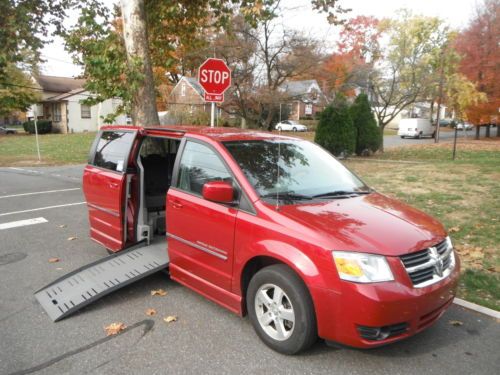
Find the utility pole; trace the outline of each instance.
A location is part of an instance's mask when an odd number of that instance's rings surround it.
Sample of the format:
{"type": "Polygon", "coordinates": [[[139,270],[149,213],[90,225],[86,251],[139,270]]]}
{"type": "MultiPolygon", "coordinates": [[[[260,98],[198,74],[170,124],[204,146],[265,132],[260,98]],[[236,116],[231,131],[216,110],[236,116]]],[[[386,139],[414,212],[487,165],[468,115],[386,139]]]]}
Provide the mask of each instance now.
{"type": "Polygon", "coordinates": [[[444,81],[444,57],[446,46],[446,44],[441,51],[440,66],[440,76],[439,87],[438,102],[437,109],[436,124],[435,139],[435,143],[439,143],[440,129],[440,123],[439,125],[442,98],[444,81]]]}

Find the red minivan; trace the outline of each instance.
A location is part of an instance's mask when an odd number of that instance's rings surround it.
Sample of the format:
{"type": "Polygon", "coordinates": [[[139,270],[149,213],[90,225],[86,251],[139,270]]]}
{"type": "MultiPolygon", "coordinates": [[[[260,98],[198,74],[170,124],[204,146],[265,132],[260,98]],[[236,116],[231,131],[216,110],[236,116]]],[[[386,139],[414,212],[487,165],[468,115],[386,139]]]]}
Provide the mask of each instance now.
{"type": "Polygon", "coordinates": [[[93,145],[83,178],[83,185],[89,211],[91,237],[112,252],[117,252],[141,241],[147,241],[148,246],[162,246],[168,254],[170,277],[241,316],[247,314],[258,335],[268,346],[282,353],[292,354],[308,348],[318,338],[362,348],[375,347],[408,337],[428,327],[440,317],[453,300],[459,276],[459,260],[445,229],[439,222],[421,211],[379,193],[370,188],[326,151],[314,143],[281,135],[227,128],[106,126],[101,129],[93,145]]]}

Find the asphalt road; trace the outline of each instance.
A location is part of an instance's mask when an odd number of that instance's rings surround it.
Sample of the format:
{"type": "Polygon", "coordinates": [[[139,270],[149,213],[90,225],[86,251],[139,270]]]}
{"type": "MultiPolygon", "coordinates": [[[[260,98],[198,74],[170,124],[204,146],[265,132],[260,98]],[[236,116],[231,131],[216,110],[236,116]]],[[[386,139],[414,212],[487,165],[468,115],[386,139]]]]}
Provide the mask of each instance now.
{"type": "MultiPolygon", "coordinates": [[[[396,135],[384,135],[384,147],[388,148],[408,145],[419,144],[429,144],[434,143],[434,139],[430,137],[420,139],[412,138],[405,138],[403,139],[396,135]]],[[[450,131],[450,129],[444,128],[440,133],[440,141],[445,142],[451,142],[454,137],[454,131],[450,131]]],[[[475,129],[471,130],[465,131],[458,131],[457,139],[465,139],[463,138],[473,139],[475,135],[475,129]]],[[[490,128],[490,136],[494,137],[497,133],[497,128],[490,128]]],[[[480,131],[480,136],[484,137],[486,133],[486,129],[483,127],[480,131]]]]}
{"type": "Polygon", "coordinates": [[[164,273],[158,273],[107,296],[68,318],[57,323],[52,322],[32,295],[35,291],[69,271],[105,256],[106,251],[88,238],[87,214],[80,186],[81,167],[0,169],[0,225],[15,221],[42,217],[48,222],[27,226],[0,230],[0,374],[66,374],[70,373],[129,374],[143,373],[148,374],[202,373],[213,374],[389,374],[500,374],[500,324],[492,319],[454,305],[433,327],[405,341],[381,348],[366,351],[346,348],[330,348],[320,341],[308,352],[294,357],[280,355],[265,347],[254,333],[248,319],[239,317],[168,279],[164,273]],[[128,327],[121,335],[106,337],[103,327],[113,322],[124,322],[128,327]],[[150,290],[162,288],[169,292],[165,297],[151,296],[150,290]],[[167,325],[162,318],[168,315],[178,315],[178,321],[167,325]],[[147,308],[155,308],[159,314],[151,317],[144,314],[147,308]],[[464,322],[461,326],[450,325],[450,319],[464,322]],[[59,263],[48,263],[52,257],[61,258],[59,263]],[[63,205],[69,205],[33,211],[33,209],[63,205]],[[58,192],[40,193],[53,190],[63,190],[58,192]],[[69,242],[68,237],[78,237],[69,242]]]}

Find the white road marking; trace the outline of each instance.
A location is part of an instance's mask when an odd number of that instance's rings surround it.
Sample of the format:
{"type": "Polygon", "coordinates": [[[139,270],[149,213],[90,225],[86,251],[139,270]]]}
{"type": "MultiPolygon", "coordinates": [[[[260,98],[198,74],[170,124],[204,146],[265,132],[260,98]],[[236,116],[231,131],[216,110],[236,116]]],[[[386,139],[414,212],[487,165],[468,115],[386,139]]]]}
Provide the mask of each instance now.
{"type": "Polygon", "coordinates": [[[37,224],[46,223],[49,221],[42,217],[37,217],[39,218],[36,218],[24,220],[9,222],[0,224],[0,230],[10,229],[13,228],[31,225],[37,224]]]}
{"type": "Polygon", "coordinates": [[[34,192],[18,194],[14,194],[10,195],[0,196],[0,199],[16,197],[32,195],[43,194],[71,191],[80,190],[80,188],[69,188],[67,189],[52,190],[44,191],[34,192]]]}
{"type": "Polygon", "coordinates": [[[78,202],[76,203],[72,203],[60,205],[49,206],[32,209],[27,210],[17,211],[5,213],[0,213],[0,217],[5,216],[23,213],[38,211],[51,209],[56,208],[66,207],[80,205],[86,204],[86,202],[78,202]]]}

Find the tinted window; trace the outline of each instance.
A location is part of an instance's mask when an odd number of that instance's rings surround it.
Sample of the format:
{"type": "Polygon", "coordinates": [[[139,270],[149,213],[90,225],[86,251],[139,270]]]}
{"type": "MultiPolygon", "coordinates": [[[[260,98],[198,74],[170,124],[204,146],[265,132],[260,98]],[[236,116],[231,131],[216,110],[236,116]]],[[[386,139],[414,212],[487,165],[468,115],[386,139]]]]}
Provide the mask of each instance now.
{"type": "Polygon", "coordinates": [[[216,153],[206,146],[195,142],[187,141],[180,163],[180,171],[178,185],[180,189],[201,195],[203,186],[206,182],[215,181],[223,181],[232,182],[232,178],[225,166],[219,158],[216,153]]]}
{"type": "Polygon", "coordinates": [[[128,155],[135,137],[135,132],[123,132],[115,131],[117,132],[106,131],[102,133],[97,145],[93,165],[115,171],[121,172],[126,169],[126,159],[128,155]]]}
{"type": "Polygon", "coordinates": [[[224,144],[239,165],[249,181],[260,195],[266,198],[273,199],[277,193],[291,193],[312,196],[335,191],[367,191],[369,188],[333,157],[320,147],[310,142],[287,140],[262,140],[260,141],[248,141],[226,142],[224,144]]]}

